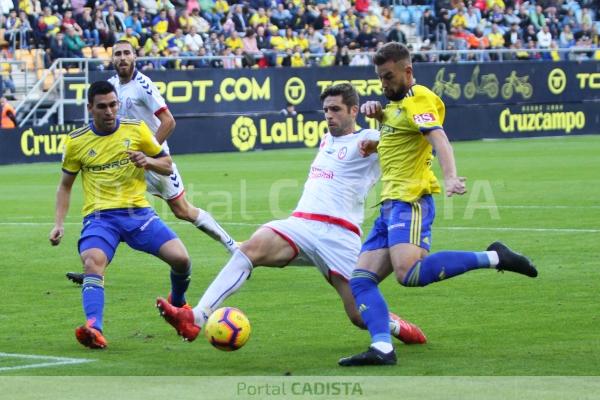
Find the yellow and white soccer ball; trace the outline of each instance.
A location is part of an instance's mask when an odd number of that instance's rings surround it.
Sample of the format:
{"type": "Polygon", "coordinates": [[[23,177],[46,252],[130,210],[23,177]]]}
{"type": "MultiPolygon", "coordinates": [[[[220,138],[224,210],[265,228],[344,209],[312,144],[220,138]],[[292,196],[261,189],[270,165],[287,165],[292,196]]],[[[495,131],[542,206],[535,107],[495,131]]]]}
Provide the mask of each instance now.
{"type": "Polygon", "coordinates": [[[249,320],[243,312],[236,308],[230,307],[223,307],[213,312],[205,323],[204,328],[205,335],[210,343],[218,349],[225,351],[233,351],[242,347],[248,340],[251,332],[251,328],[249,320]]]}

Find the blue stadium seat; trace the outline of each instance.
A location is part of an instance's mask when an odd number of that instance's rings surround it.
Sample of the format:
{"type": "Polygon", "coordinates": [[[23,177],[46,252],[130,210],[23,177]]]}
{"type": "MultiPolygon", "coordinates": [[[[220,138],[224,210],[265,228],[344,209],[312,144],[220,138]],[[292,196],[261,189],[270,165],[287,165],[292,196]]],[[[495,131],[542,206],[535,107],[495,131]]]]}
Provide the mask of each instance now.
{"type": "Polygon", "coordinates": [[[411,23],[411,14],[409,10],[407,9],[403,10],[400,13],[399,19],[402,24],[406,24],[407,25],[411,23]]]}
{"type": "Polygon", "coordinates": [[[423,12],[418,6],[411,6],[409,8],[411,15],[411,19],[412,23],[419,25],[421,21],[421,19],[423,12]]]}
{"type": "Polygon", "coordinates": [[[400,18],[402,11],[406,10],[406,6],[402,5],[395,5],[393,8],[393,14],[396,19],[400,20],[400,18]]]}

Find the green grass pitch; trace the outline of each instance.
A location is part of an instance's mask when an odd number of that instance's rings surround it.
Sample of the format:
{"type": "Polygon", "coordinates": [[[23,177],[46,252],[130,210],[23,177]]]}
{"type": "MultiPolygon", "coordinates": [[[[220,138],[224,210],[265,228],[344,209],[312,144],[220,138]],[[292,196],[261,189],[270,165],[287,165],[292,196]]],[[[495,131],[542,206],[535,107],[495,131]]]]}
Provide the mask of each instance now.
{"type": "MultiPolygon", "coordinates": [[[[367,348],[369,334],[353,327],[346,317],[339,298],[315,268],[257,269],[242,290],[224,303],[244,310],[252,324],[253,333],[245,348],[229,354],[212,348],[202,335],[193,343],[184,343],[159,316],[153,301],[169,292],[168,268],[157,259],[121,246],[106,275],[105,333],[110,348],[93,352],[76,343],[73,329],[84,322],[79,288],[65,279],[64,272],[82,270],[75,246],[80,232],[81,182],[77,179],[62,245],[51,248],[47,238],[53,222],[54,196],[61,170],[58,163],[0,167],[0,273],[0,352],[75,358],[94,358],[92,363],[29,369],[3,369],[26,362],[0,356],[0,375],[143,375],[354,375],[520,375],[597,375],[600,370],[600,314],[597,307],[600,290],[600,136],[454,143],[459,173],[467,177],[470,194],[447,201],[438,196],[432,249],[481,250],[497,238],[531,257],[539,267],[540,277],[532,279],[508,273],[480,270],[423,288],[403,288],[389,278],[381,286],[392,310],[423,327],[430,342],[423,346],[397,345],[398,366],[345,369],[336,366],[338,358],[367,348]]],[[[295,207],[315,149],[303,149],[247,153],[174,156],[193,203],[210,211],[237,240],[244,240],[263,222],[285,216],[295,207]]],[[[159,214],[178,232],[193,258],[193,278],[187,299],[194,304],[228,258],[223,248],[187,223],[178,222],[160,200],[152,200],[159,214]]],[[[375,209],[368,208],[364,230],[368,233],[375,209]]],[[[378,202],[375,193],[369,199],[369,208],[378,202]]]]}

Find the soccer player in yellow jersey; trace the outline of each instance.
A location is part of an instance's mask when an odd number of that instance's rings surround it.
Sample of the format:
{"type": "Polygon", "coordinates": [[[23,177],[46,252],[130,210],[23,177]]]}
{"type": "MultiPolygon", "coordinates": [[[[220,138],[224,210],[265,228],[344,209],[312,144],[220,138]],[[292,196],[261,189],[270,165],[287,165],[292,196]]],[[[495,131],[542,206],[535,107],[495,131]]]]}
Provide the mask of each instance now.
{"type": "Polygon", "coordinates": [[[361,111],[380,122],[380,141],[364,141],[359,144],[364,157],[378,151],[382,174],[381,210],[368,237],[363,244],[357,265],[352,274],[350,285],[358,308],[371,336],[371,344],[366,352],[340,359],[339,364],[343,366],[378,365],[396,365],[396,357],[389,334],[387,305],[378,288],[379,283],[392,273],[400,284],[411,287],[422,286],[455,276],[474,269],[487,268],[517,272],[532,277],[537,276],[537,271],[529,259],[513,251],[500,242],[494,242],[483,252],[445,251],[429,254],[431,243],[431,227],[436,213],[432,194],[441,193],[441,188],[431,169],[433,155],[437,155],[444,177],[444,189],[447,196],[466,194],[465,178],[458,176],[452,148],[443,129],[445,110],[442,100],[426,87],[414,83],[410,52],[404,45],[392,41],[379,49],[374,58],[377,74],[382,84],[384,95],[391,101],[384,108],[376,100],[361,105],[361,111]]]}
{"type": "Polygon", "coordinates": [[[81,170],[84,195],[83,216],[83,227],[78,244],[78,248],[85,272],[83,280],[82,300],[87,322],[75,330],[76,339],[83,345],[90,348],[103,348],[108,345],[103,335],[104,274],[115,253],[118,244],[123,241],[133,248],[156,256],[171,266],[171,302],[182,307],[185,303],[184,295],[189,283],[191,265],[187,250],[172,230],[161,221],[145,198],[146,186],[144,171],[151,171],[166,175],[172,174],[172,161],[170,156],[164,152],[145,122],[138,120],[117,119],[119,104],[115,88],[108,81],[98,81],[91,85],[88,92],[88,109],[93,117],[93,123],[70,133],[66,141],[62,165],[63,174],[57,190],[55,224],[49,235],[50,243],[55,246],[59,244],[64,234],[64,220],[69,207],[71,190],[77,175],[81,170]]]}

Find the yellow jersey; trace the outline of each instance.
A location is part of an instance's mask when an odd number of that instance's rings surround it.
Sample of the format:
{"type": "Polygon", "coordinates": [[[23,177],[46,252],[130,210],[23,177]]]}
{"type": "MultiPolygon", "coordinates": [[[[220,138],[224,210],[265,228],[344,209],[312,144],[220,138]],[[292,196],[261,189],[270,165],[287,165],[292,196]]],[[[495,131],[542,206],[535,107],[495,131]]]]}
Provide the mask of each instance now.
{"type": "Polygon", "coordinates": [[[431,144],[423,135],[437,128],[443,129],[443,123],[445,115],[445,106],[441,99],[426,87],[419,85],[413,85],[402,100],[389,102],[383,110],[383,118],[381,122],[378,150],[382,173],[382,185],[381,200],[400,200],[406,202],[412,202],[418,200],[422,195],[441,192],[440,186],[431,168],[433,156],[431,144]]]}
{"type": "Polygon", "coordinates": [[[84,127],[72,131],[67,138],[63,155],[62,168],[65,173],[76,174],[81,170],[83,183],[84,201],[82,212],[84,216],[96,211],[123,208],[139,208],[151,206],[145,197],[146,187],[144,169],[136,167],[129,159],[126,150],[141,151],[147,155],[153,157],[160,155],[163,150],[144,121],[125,119],[120,119],[114,132],[107,134],[96,133],[92,123],[84,127]]]}

